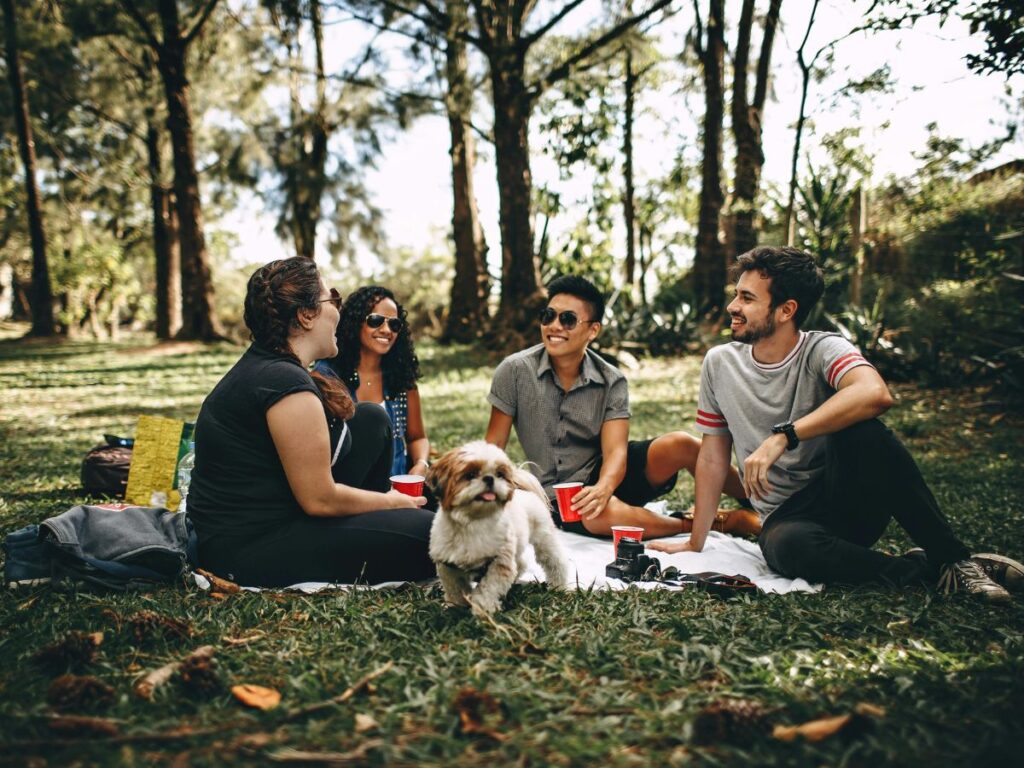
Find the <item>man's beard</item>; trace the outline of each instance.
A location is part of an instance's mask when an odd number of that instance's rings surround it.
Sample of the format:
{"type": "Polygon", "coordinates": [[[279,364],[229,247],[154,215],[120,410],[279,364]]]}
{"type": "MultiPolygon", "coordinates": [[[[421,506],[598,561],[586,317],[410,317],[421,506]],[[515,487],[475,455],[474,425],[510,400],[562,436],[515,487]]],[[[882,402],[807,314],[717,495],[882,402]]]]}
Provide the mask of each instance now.
{"type": "Polygon", "coordinates": [[[742,330],[732,330],[732,340],[747,344],[753,344],[772,335],[776,328],[773,313],[769,313],[764,322],[759,325],[752,325],[749,321],[745,321],[742,330]]]}

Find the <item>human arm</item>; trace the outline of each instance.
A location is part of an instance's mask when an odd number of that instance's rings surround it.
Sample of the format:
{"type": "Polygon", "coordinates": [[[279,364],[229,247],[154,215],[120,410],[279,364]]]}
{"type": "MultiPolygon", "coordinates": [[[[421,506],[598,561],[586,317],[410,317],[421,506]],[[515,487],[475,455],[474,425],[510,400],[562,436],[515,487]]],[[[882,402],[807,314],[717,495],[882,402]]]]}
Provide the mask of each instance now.
{"type": "MultiPolygon", "coordinates": [[[[861,365],[847,371],[839,381],[836,392],[818,407],[794,422],[794,430],[801,441],[835,433],[853,424],[880,416],[892,406],[893,400],[885,382],[875,369],[868,365],[861,365]]],[[[744,489],[749,498],[763,498],[772,489],[768,479],[768,471],[785,451],[787,446],[787,437],[783,434],[772,434],[745,460],[743,477],[744,489]]]]}
{"type": "Polygon", "coordinates": [[[606,420],[602,425],[601,434],[602,465],[597,482],[591,486],[586,486],[572,498],[572,505],[584,519],[594,519],[604,512],[612,495],[624,478],[626,470],[629,420],[623,418],[606,420]]]}
{"type": "Polygon", "coordinates": [[[484,439],[487,442],[495,445],[500,448],[505,449],[510,436],[513,423],[513,417],[505,413],[496,407],[492,406],[491,414],[484,439]]]}
{"type": "Polygon", "coordinates": [[[702,551],[708,533],[715,519],[720,499],[729,470],[732,444],[731,434],[718,435],[704,434],[695,469],[695,505],[694,516],[690,538],[681,542],[653,542],[649,545],[651,549],[668,553],[702,551]]]}
{"type": "Polygon", "coordinates": [[[407,393],[407,419],[405,436],[408,456],[411,463],[409,469],[410,473],[417,474],[425,474],[429,464],[430,443],[425,431],[422,414],[421,402],[418,389],[410,389],[407,393]]]}
{"type": "Polygon", "coordinates": [[[268,427],[291,490],[302,509],[309,515],[315,517],[330,517],[354,515],[381,509],[401,508],[425,504],[425,498],[407,496],[396,491],[381,493],[335,483],[331,475],[330,438],[321,400],[313,393],[306,390],[283,396],[266,411],[268,427]]]}

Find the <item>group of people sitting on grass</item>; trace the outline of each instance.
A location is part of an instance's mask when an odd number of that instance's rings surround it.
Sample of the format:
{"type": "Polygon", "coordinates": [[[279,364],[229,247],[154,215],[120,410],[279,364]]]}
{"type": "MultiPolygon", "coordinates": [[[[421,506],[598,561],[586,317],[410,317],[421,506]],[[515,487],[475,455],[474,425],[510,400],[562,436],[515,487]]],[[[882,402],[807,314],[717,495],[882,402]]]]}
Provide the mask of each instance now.
{"type": "MultiPolygon", "coordinates": [[[[624,374],[588,347],[601,332],[605,299],[592,283],[579,276],[562,276],[549,283],[547,304],[540,314],[541,343],[506,357],[495,371],[488,399],[492,410],[484,439],[504,448],[514,428],[532,469],[552,499],[556,483],[583,482],[572,502],[583,520],[558,526],[585,536],[609,536],[612,525],[642,526],[648,539],[690,532],[687,539],[651,542],[661,552],[701,551],[711,528],[755,535],[769,566],[784,576],[829,584],[935,585],[944,593],[965,592],[989,602],[1006,602],[1024,580],[1024,566],[1004,556],[970,553],[944,517],[906,448],[877,418],[894,403],[885,382],[858,350],[839,335],[800,328],[824,290],[823,274],[810,255],[794,248],[760,247],[739,256],[735,264],[735,296],[728,306],[733,341],[711,349],[703,360],[695,425],[701,439],[680,431],[631,442],[628,385],[624,374]],[[696,477],[693,513],[663,515],[644,506],[672,489],[681,469],[696,477]],[[893,518],[919,547],[897,557],[873,549],[893,518]],[[739,509],[719,510],[722,493],[737,499],[739,509]]],[[[426,472],[430,452],[417,385],[420,373],[405,311],[389,289],[361,287],[347,299],[324,284],[312,259],[290,258],[263,265],[249,279],[243,317],[254,342],[204,401],[196,426],[196,462],[187,506],[198,536],[200,566],[247,585],[279,586],[308,581],[377,583],[432,578],[435,568],[428,555],[432,500],[390,490],[391,475],[426,472]]]]}

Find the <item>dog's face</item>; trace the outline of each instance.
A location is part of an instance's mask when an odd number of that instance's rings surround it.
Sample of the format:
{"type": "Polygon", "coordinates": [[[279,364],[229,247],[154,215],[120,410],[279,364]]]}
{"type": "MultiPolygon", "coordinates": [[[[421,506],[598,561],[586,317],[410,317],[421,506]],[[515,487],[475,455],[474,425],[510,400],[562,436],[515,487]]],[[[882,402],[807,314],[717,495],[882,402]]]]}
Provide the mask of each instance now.
{"type": "Polygon", "coordinates": [[[429,468],[427,479],[439,500],[442,509],[449,512],[456,510],[471,517],[481,517],[492,514],[501,509],[511,497],[517,486],[515,482],[515,467],[504,452],[498,447],[483,441],[476,441],[448,452],[429,468]]]}

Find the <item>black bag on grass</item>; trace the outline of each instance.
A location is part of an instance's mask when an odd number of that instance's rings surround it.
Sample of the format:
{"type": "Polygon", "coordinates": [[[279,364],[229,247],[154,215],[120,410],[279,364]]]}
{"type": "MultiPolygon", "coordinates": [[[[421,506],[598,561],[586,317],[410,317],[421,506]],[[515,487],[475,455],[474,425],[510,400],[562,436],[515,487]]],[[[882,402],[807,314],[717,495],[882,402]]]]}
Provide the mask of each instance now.
{"type": "Polygon", "coordinates": [[[105,435],[106,442],[91,449],[84,458],[81,469],[81,481],[84,491],[90,495],[123,498],[127,486],[129,470],[132,458],[134,441],[129,438],[122,438],[111,435],[105,435]]]}

